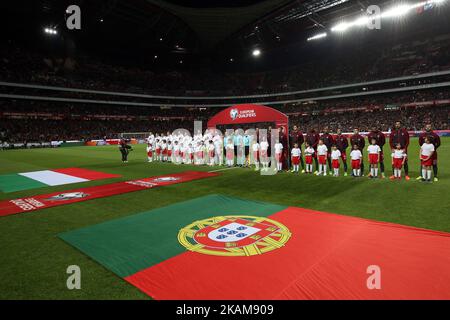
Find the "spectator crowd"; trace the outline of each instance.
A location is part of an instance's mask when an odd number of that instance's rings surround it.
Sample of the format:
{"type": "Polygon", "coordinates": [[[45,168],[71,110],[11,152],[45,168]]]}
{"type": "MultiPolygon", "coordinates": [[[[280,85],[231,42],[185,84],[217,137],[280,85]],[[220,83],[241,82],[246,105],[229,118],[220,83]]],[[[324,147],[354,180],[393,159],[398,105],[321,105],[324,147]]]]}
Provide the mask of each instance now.
{"type": "MultiPolygon", "coordinates": [[[[191,72],[176,70],[171,72],[159,73],[143,68],[112,65],[86,56],[54,58],[18,47],[11,42],[0,46],[0,81],[53,85],[65,87],[100,90],[104,91],[186,96],[257,94],[284,92],[381,79],[438,71],[450,70],[450,34],[440,34],[402,42],[393,47],[379,47],[349,55],[344,53],[332,55],[329,59],[317,61],[312,60],[284,70],[255,73],[222,73],[204,69],[191,72]]],[[[180,128],[192,129],[192,120],[201,120],[205,122],[222,109],[218,108],[182,108],[150,107],[31,101],[6,100],[0,100],[0,141],[17,142],[102,139],[106,136],[114,138],[121,132],[165,132],[180,128]]],[[[281,111],[289,115],[291,125],[296,124],[305,129],[328,126],[333,130],[340,128],[344,131],[350,131],[357,126],[363,131],[369,130],[374,123],[383,131],[388,131],[395,120],[401,120],[409,130],[421,130],[427,122],[431,121],[436,129],[449,129],[449,106],[450,92],[445,88],[437,90],[409,91],[404,93],[368,95],[351,98],[313,101],[275,106],[281,111]]],[[[2,93],[22,93],[19,88],[1,87],[2,93]]],[[[69,92],[59,91],[63,98],[69,92]]]]}
{"type": "Polygon", "coordinates": [[[319,57],[286,69],[255,73],[227,73],[210,70],[206,68],[196,68],[190,71],[178,70],[160,73],[143,68],[107,64],[92,57],[84,56],[55,58],[20,48],[11,43],[0,47],[0,80],[18,82],[61,86],[97,90],[168,95],[238,95],[276,93],[390,78],[446,70],[450,69],[450,34],[440,34],[425,38],[406,41],[393,47],[367,47],[351,54],[345,51],[329,56],[325,59],[319,57]]]}
{"type": "MultiPolygon", "coordinates": [[[[137,107],[102,106],[84,105],[68,105],[64,106],[47,104],[43,102],[31,104],[22,102],[13,104],[5,102],[0,104],[0,141],[17,142],[30,142],[101,139],[105,137],[112,138],[117,138],[121,132],[164,132],[182,128],[193,130],[193,120],[201,120],[205,128],[207,120],[222,109],[190,108],[176,108],[168,109],[137,107]]],[[[408,130],[421,130],[427,122],[432,122],[435,129],[450,130],[450,104],[442,105],[430,105],[403,107],[399,104],[385,105],[375,108],[357,109],[365,104],[355,100],[354,105],[349,103],[343,104],[350,109],[336,112],[332,107],[334,102],[326,102],[319,105],[296,106],[302,112],[290,113],[294,109],[281,110],[289,115],[290,126],[297,125],[304,130],[328,126],[334,131],[338,128],[345,132],[351,132],[355,127],[359,127],[361,131],[369,131],[375,124],[381,131],[389,131],[396,120],[401,120],[408,130]]],[[[341,105],[338,100],[335,105],[341,105]]]]}

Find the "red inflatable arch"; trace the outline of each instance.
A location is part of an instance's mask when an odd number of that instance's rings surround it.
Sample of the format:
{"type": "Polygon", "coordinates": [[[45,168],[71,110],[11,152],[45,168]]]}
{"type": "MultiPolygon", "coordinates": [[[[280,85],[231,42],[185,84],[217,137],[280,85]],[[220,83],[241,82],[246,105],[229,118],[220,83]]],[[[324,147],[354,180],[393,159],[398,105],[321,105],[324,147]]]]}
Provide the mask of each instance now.
{"type": "Polygon", "coordinates": [[[207,126],[209,128],[215,128],[219,125],[236,124],[261,123],[262,122],[274,122],[276,128],[283,127],[285,136],[280,138],[285,146],[284,151],[284,160],[285,166],[289,167],[289,123],[287,115],[275,109],[263,105],[247,104],[238,104],[240,105],[235,105],[223,110],[214,116],[208,121],[207,126]]]}
{"type": "Polygon", "coordinates": [[[207,123],[208,128],[214,128],[218,125],[237,124],[257,123],[264,122],[274,122],[277,128],[284,127],[284,132],[288,133],[288,116],[275,109],[263,105],[245,104],[238,104],[230,107],[220,112],[211,118],[207,123]]]}

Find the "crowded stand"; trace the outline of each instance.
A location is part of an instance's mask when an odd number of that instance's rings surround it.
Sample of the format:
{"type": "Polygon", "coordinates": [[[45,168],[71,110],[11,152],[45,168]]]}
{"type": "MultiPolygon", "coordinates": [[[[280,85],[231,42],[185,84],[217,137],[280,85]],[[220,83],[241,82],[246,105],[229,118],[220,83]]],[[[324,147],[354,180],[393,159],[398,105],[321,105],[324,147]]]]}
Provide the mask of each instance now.
{"type": "Polygon", "coordinates": [[[333,114],[313,115],[309,117],[290,117],[290,121],[299,125],[305,128],[319,128],[327,125],[335,130],[339,128],[346,132],[350,132],[352,128],[357,127],[363,132],[367,132],[375,124],[380,130],[388,132],[392,129],[393,123],[397,120],[401,120],[409,131],[417,131],[422,129],[428,123],[433,123],[436,129],[442,130],[446,130],[450,129],[450,108],[448,107],[441,107],[415,108],[399,110],[390,110],[366,112],[357,111],[338,114],[333,114]]]}
{"type": "Polygon", "coordinates": [[[431,35],[426,34],[420,39],[409,40],[391,47],[389,43],[382,46],[372,46],[357,49],[366,54],[350,53],[346,50],[338,51],[335,55],[324,60],[320,57],[293,67],[277,70],[247,73],[218,71],[205,68],[199,68],[192,70],[177,70],[161,73],[144,68],[113,65],[97,60],[94,56],[58,57],[51,57],[39,52],[33,52],[12,43],[0,49],[0,81],[40,84],[97,90],[169,95],[186,94],[196,96],[219,94],[259,94],[284,92],[383,79],[449,70],[450,66],[450,34],[431,35]]]}
{"type": "MultiPolygon", "coordinates": [[[[0,104],[0,129],[3,141],[16,142],[29,142],[59,140],[78,140],[101,139],[106,136],[112,138],[123,132],[164,132],[182,128],[193,130],[193,120],[203,121],[205,127],[208,119],[221,110],[220,108],[155,108],[120,106],[107,106],[75,104],[71,105],[55,103],[37,102],[32,103],[4,101],[0,104]]],[[[414,97],[410,95],[400,95],[397,100],[383,96],[355,98],[347,100],[334,100],[280,107],[279,110],[288,114],[291,126],[297,123],[303,130],[328,126],[333,130],[340,128],[345,132],[351,132],[354,127],[358,127],[363,131],[368,131],[374,123],[383,131],[389,131],[395,121],[400,119],[410,131],[421,130],[427,122],[432,122],[436,130],[450,130],[450,113],[449,92],[420,92],[414,97]],[[442,105],[437,104],[436,101],[441,101],[442,105]]]]}

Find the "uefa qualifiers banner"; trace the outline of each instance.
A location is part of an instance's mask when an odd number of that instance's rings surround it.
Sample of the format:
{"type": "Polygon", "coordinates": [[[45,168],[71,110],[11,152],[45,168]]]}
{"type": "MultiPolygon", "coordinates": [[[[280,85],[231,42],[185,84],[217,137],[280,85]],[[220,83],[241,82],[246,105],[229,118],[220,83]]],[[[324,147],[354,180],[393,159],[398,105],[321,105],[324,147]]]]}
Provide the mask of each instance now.
{"type": "Polygon", "coordinates": [[[126,193],[150,189],[157,187],[180,183],[216,176],[220,174],[207,172],[191,171],[178,173],[135,180],[120,182],[98,186],[83,188],[62,192],[61,191],[49,194],[2,201],[0,203],[0,217],[58,206],[105,197],[126,193]]]}

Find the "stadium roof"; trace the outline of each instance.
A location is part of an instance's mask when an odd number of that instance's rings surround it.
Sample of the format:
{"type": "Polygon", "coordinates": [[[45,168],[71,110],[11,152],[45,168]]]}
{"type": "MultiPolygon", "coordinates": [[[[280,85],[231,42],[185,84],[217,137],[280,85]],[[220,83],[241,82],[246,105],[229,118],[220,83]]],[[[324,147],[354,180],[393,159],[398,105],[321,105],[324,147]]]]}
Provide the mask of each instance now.
{"type": "MultiPolygon", "coordinates": [[[[228,68],[248,66],[248,59],[263,61],[269,52],[298,52],[297,47],[304,46],[309,38],[329,30],[338,23],[344,20],[351,20],[365,12],[366,8],[371,5],[378,5],[382,8],[389,8],[399,2],[395,0],[205,0],[39,0],[30,2],[25,0],[0,1],[0,25],[6,39],[22,38],[28,41],[34,41],[33,46],[38,46],[40,41],[47,49],[51,48],[49,39],[42,39],[42,31],[50,26],[60,31],[57,37],[43,37],[52,39],[53,44],[58,39],[65,39],[65,47],[76,48],[77,52],[99,53],[102,58],[111,57],[139,65],[150,64],[155,68],[177,68],[181,66],[213,66],[222,65],[228,68]],[[82,9],[82,30],[70,31],[65,28],[65,18],[63,13],[70,4],[78,4],[82,9]],[[257,50],[262,53],[260,59],[253,59],[251,53],[257,50]],[[17,21],[21,22],[20,28],[10,28],[11,25],[17,25],[17,21]]],[[[266,62],[275,60],[266,58],[266,62]]]]}
{"type": "MultiPolygon", "coordinates": [[[[200,39],[202,45],[208,48],[220,42],[243,27],[255,21],[268,13],[280,8],[289,3],[298,1],[286,0],[276,0],[254,1],[249,5],[237,6],[236,1],[229,1],[233,7],[192,7],[171,3],[170,1],[156,0],[146,0],[172,13],[180,18],[188,24],[196,33],[200,39]]],[[[250,1],[244,1],[245,5],[250,1]]]]}
{"type": "Polygon", "coordinates": [[[200,50],[220,49],[222,51],[228,51],[227,46],[247,50],[258,45],[262,45],[273,48],[306,39],[304,35],[328,27],[336,21],[350,15],[357,15],[371,5],[381,4],[385,6],[390,3],[396,3],[392,0],[260,0],[217,0],[213,1],[175,0],[145,0],[177,17],[191,29],[197,38],[200,50]]]}

